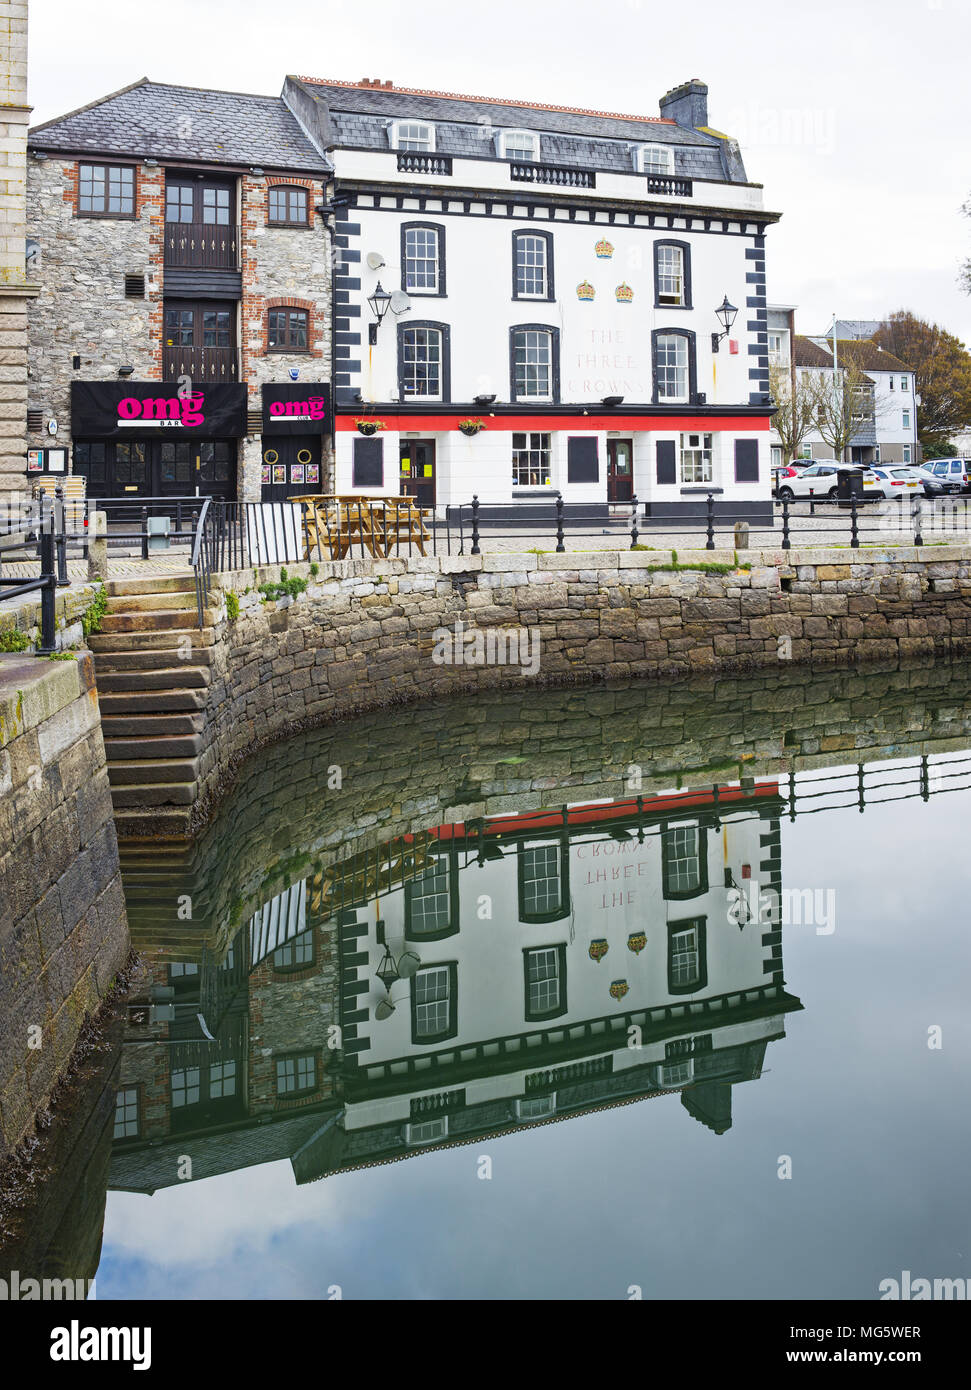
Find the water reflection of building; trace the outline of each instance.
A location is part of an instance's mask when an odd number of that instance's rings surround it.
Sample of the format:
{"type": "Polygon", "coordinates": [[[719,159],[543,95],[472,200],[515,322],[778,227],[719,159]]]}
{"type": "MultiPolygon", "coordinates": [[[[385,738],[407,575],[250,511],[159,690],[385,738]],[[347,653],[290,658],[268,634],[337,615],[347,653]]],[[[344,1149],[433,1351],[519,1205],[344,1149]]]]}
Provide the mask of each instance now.
{"type": "Polygon", "coordinates": [[[731,920],[730,893],[750,880],[781,889],[779,798],[775,782],[608,802],[438,826],[313,873],[273,896],[237,935],[226,961],[158,967],[154,989],[156,1021],[125,1048],[112,1185],[146,1191],[178,1181],[177,1155],[191,1153],[194,1177],[288,1156],[299,1181],[445,1144],[468,1142],[520,1127],[677,1090],[687,1112],[719,1134],[731,1125],[733,1085],[759,1077],[768,1042],[784,1036],[784,1014],[800,1005],[784,990],[779,921],[731,920]]]}

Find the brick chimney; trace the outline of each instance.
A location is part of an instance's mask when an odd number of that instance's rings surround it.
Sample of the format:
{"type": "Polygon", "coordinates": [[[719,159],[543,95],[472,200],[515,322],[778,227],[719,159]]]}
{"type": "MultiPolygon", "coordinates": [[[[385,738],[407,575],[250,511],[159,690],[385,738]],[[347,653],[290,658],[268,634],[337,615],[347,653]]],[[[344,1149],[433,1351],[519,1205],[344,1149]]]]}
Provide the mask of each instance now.
{"type": "Polygon", "coordinates": [[[708,86],[699,79],[692,79],[668,91],[659,101],[660,116],[673,120],[680,126],[691,128],[706,127],[708,123],[708,110],[707,106],[708,86]]]}

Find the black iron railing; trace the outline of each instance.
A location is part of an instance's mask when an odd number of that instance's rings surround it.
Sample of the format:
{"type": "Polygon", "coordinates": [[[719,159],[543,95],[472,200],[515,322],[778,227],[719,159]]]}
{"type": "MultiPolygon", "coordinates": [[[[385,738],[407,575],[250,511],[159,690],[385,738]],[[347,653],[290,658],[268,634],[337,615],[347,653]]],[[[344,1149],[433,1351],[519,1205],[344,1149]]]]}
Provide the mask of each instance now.
{"type": "Polygon", "coordinates": [[[16,564],[36,564],[38,572],[25,579],[21,576],[4,576],[0,570],[0,598],[8,599],[39,592],[41,609],[40,642],[36,649],[39,654],[48,655],[56,651],[56,588],[67,583],[65,513],[63,498],[59,487],[54,498],[41,491],[36,499],[4,502],[0,517],[0,568],[4,555],[16,555],[16,564]]]}

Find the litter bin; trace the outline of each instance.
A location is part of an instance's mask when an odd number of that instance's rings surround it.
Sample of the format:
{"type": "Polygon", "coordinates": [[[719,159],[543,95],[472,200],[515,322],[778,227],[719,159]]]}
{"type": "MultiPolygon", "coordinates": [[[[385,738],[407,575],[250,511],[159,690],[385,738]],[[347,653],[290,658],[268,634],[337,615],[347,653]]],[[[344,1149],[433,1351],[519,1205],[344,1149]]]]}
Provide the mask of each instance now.
{"type": "Polygon", "coordinates": [[[837,502],[840,507],[850,507],[853,497],[858,503],[864,500],[863,470],[856,466],[842,466],[837,469],[837,502]]]}

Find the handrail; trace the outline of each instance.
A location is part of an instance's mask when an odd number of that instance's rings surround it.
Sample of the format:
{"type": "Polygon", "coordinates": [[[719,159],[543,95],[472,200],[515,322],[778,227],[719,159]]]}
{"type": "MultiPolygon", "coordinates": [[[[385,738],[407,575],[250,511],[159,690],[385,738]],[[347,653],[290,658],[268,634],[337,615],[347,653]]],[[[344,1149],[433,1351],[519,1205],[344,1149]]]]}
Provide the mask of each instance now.
{"type": "Polygon", "coordinates": [[[210,497],[206,497],[202,506],[197,523],[191,559],[191,563],[194,567],[198,564],[203,530],[212,500],[210,497]]]}

